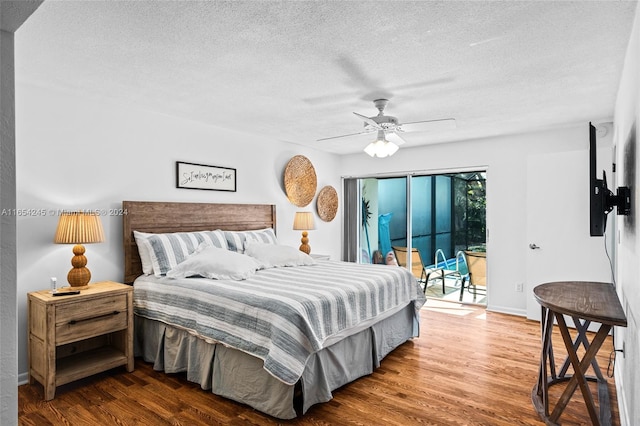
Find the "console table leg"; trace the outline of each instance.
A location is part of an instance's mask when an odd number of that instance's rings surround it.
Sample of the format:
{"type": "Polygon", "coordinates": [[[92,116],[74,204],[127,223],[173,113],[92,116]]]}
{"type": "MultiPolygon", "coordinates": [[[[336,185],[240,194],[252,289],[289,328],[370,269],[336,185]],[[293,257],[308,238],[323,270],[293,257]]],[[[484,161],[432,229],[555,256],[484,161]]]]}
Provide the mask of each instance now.
{"type": "Polygon", "coordinates": [[[564,318],[562,314],[556,313],[556,319],[572,366],[574,370],[574,374],[568,383],[566,388],[561,396],[550,417],[551,422],[556,422],[563,411],[578,386],[580,387],[593,425],[600,425],[600,421],[596,411],[594,401],[586,379],[585,374],[598,351],[607,336],[611,326],[602,324],[596,335],[591,343],[582,360],[579,360],[577,354],[574,350],[573,342],[564,318]]]}
{"type": "Polygon", "coordinates": [[[549,406],[548,393],[549,383],[548,378],[550,373],[553,380],[556,378],[555,361],[554,362],[552,343],[553,313],[542,306],[541,326],[542,346],[540,357],[539,371],[537,384],[532,395],[534,406],[538,412],[546,417],[549,417],[549,406]]]}

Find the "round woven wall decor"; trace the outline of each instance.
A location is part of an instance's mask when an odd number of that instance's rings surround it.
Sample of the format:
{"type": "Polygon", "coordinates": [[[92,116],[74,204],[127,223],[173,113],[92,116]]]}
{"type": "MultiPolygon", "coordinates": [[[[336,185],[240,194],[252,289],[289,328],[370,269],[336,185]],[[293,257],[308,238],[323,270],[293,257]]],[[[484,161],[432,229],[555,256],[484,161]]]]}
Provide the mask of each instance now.
{"type": "Polygon", "coordinates": [[[317,179],[314,167],[309,159],[301,155],[296,155],[289,160],[285,169],[284,176],[284,182],[286,194],[291,203],[299,207],[307,206],[313,200],[317,187],[317,179]]]}
{"type": "Polygon", "coordinates": [[[335,218],[338,207],[338,196],[336,191],[331,185],[323,187],[318,196],[316,204],[317,204],[317,211],[319,216],[323,221],[328,222],[332,221],[335,218]]]}

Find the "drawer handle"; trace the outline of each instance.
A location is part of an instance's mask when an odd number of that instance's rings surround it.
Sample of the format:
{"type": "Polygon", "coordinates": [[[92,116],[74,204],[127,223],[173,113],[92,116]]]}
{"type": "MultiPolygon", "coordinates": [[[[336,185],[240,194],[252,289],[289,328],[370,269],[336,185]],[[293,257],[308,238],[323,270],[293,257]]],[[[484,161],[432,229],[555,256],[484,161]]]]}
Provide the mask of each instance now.
{"type": "Polygon", "coordinates": [[[68,324],[73,325],[84,321],[88,321],[105,317],[118,315],[121,311],[113,311],[113,312],[105,314],[98,316],[77,320],[70,320],[68,324]]]}

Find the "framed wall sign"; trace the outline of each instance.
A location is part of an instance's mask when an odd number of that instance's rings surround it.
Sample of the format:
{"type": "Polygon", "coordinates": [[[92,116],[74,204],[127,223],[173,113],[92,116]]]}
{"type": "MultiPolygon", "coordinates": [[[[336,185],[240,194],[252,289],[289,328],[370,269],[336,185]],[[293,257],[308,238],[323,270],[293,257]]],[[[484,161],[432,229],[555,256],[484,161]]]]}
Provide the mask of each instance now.
{"type": "Polygon", "coordinates": [[[229,191],[236,192],[236,169],[183,162],[176,162],[176,187],[181,188],[207,190],[229,191]]]}

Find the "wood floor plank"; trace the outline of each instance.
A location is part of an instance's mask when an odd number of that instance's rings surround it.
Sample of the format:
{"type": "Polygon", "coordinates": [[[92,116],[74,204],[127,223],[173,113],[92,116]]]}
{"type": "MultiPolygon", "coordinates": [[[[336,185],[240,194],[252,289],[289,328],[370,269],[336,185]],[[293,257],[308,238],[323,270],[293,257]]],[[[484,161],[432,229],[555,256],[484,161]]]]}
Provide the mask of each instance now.
{"type": "MultiPolygon", "coordinates": [[[[54,401],[43,401],[43,390],[40,384],[19,386],[19,425],[22,425],[185,425],[344,425],[456,425],[527,426],[542,425],[531,403],[531,391],[537,377],[540,342],[539,324],[519,317],[489,312],[477,307],[430,301],[421,312],[421,336],[400,346],[384,359],[380,368],[373,373],[334,391],[334,400],[314,406],[302,417],[289,421],[275,419],[236,402],[219,397],[186,380],[183,374],[168,374],[154,371],[151,365],[137,358],[135,371],[128,373],[123,369],[117,369],[59,387],[54,401]]],[[[591,424],[580,392],[576,392],[560,419],[563,426],[591,424]]],[[[612,347],[609,337],[598,354],[599,367],[605,372],[612,347]]],[[[553,340],[557,362],[566,356],[560,335],[554,330],[553,340]]],[[[619,425],[614,380],[609,378],[614,426],[619,425]]],[[[551,387],[550,396],[554,402],[563,391],[561,387],[551,387]]]]}

